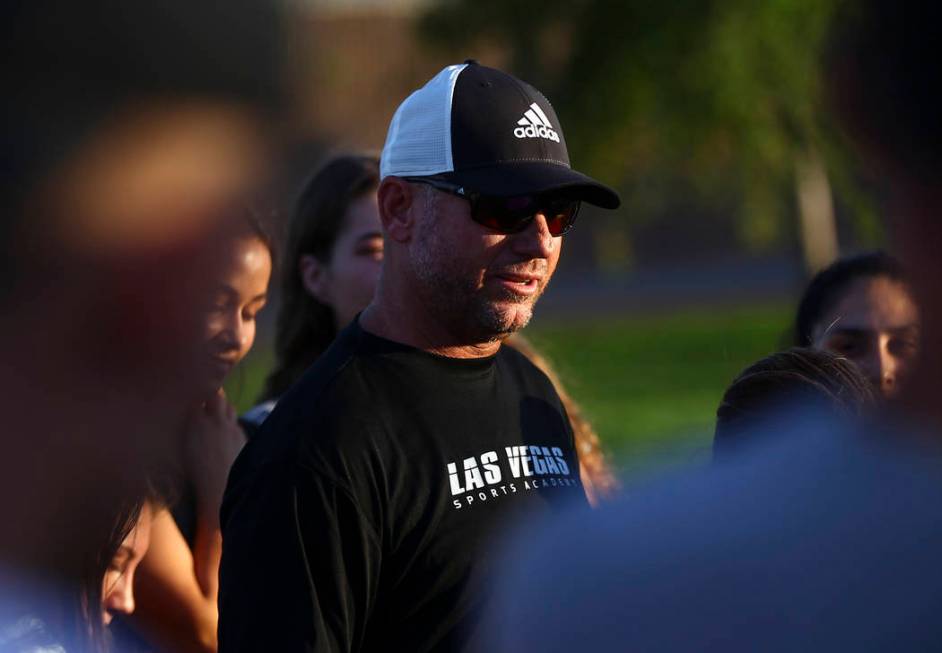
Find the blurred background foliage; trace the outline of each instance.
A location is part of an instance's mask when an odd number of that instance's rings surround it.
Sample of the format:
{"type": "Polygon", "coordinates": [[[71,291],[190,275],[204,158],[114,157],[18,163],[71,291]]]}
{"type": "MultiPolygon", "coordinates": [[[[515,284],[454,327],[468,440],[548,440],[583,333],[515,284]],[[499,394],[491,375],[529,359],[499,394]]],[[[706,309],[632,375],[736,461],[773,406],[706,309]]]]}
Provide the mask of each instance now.
{"type": "MultiPolygon", "coordinates": [[[[576,229],[567,234],[561,263],[526,335],[548,355],[624,470],[632,474],[656,461],[673,462],[708,453],[716,407],[727,385],[743,367],[783,347],[794,307],[810,271],[840,254],[885,244],[875,180],[860,168],[829,113],[822,57],[832,45],[830,32],[854,6],[853,0],[620,0],[282,0],[289,7],[288,77],[293,99],[284,132],[293,152],[283,179],[282,208],[287,216],[303,180],[332,152],[380,151],[392,113],[404,97],[444,67],[471,57],[527,80],[551,98],[563,125],[574,166],[620,189],[624,206],[612,212],[583,207],[576,229]]],[[[259,343],[226,387],[241,410],[253,405],[270,366],[275,305],[265,310],[259,343]]]]}
{"type": "MultiPolygon", "coordinates": [[[[429,47],[458,59],[467,52],[500,53],[509,69],[544,91],[562,119],[574,163],[622,189],[628,223],[655,221],[693,211],[706,222],[719,216],[732,220],[738,244],[751,253],[763,253],[811,228],[807,237],[820,246],[833,228],[832,205],[837,202],[851,223],[852,239],[867,247],[881,240],[880,224],[869,198],[861,189],[854,163],[825,109],[821,59],[832,23],[840,18],[840,0],[677,0],[670,2],[611,2],[607,0],[515,0],[451,0],[430,5],[419,22],[419,32],[429,47]],[[797,199],[810,167],[813,178],[828,180],[815,208],[822,216],[805,228],[799,214],[803,208],[797,199]]],[[[836,242],[817,255],[804,249],[809,268],[820,267],[836,254],[836,242]]],[[[618,232],[617,222],[607,227],[618,232]]]]}

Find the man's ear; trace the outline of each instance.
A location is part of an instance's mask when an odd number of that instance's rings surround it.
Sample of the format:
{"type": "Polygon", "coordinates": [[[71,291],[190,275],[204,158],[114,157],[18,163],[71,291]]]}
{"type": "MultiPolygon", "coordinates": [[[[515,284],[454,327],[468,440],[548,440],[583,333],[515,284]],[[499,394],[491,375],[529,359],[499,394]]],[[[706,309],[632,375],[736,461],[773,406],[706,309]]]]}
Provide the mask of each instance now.
{"type": "Polygon", "coordinates": [[[298,272],[301,278],[302,283],[307,292],[320,302],[327,304],[331,304],[330,289],[327,267],[313,255],[302,255],[299,260],[298,267],[298,272]]]}
{"type": "Polygon", "coordinates": [[[399,177],[390,176],[382,180],[377,192],[379,214],[386,234],[395,241],[403,243],[410,241],[415,222],[414,216],[417,202],[421,201],[413,186],[399,177]]]}

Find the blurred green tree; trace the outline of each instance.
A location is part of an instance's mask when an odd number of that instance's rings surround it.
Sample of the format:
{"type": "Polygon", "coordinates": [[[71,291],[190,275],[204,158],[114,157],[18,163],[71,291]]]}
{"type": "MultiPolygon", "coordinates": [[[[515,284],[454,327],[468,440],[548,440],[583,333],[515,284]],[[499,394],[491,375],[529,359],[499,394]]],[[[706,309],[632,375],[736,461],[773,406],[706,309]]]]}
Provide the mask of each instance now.
{"type": "Polygon", "coordinates": [[[638,220],[668,214],[679,187],[712,214],[733,212],[741,244],[757,252],[798,231],[809,269],[827,264],[838,251],[833,208],[835,193],[850,210],[858,238],[866,242],[877,239],[880,225],[864,194],[856,188],[853,162],[831,122],[823,100],[822,56],[832,22],[838,19],[841,0],[672,0],[668,2],[592,0],[452,0],[431,5],[420,22],[420,33],[432,46],[452,52],[480,49],[500,52],[508,68],[547,92],[565,122],[571,154],[580,167],[624,189],[625,213],[638,220]]]}

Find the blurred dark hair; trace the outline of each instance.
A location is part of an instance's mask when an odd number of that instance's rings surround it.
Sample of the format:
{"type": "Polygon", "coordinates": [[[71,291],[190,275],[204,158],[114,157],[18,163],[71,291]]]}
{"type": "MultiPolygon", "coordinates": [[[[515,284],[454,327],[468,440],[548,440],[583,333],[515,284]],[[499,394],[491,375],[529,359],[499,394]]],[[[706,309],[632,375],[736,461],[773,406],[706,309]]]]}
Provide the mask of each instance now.
{"type": "Polygon", "coordinates": [[[126,499],[121,506],[107,540],[87,566],[80,601],[80,610],[81,620],[87,632],[90,651],[106,651],[104,627],[101,621],[103,594],[102,582],[111,562],[124,541],[134,528],[140,518],[146,498],[126,499]]]}
{"type": "Polygon", "coordinates": [[[62,623],[56,625],[63,638],[79,650],[94,653],[104,653],[109,649],[101,617],[103,594],[103,579],[111,563],[124,541],[139,522],[145,503],[150,505],[153,511],[169,505],[175,496],[175,489],[167,479],[153,474],[144,482],[140,493],[119,498],[112,523],[106,539],[101,547],[87,558],[80,587],[63,613],[62,623]]]}
{"type": "Polygon", "coordinates": [[[875,390],[860,370],[850,361],[829,352],[804,348],[792,348],[771,355],[747,367],[732,383],[725,393],[718,408],[714,439],[714,451],[719,454],[735,448],[745,439],[751,439],[753,431],[769,430],[765,420],[780,410],[793,407],[840,416],[853,416],[861,414],[878,399],[875,390]]]}
{"type": "Polygon", "coordinates": [[[301,256],[312,255],[324,263],[329,263],[335,242],[344,225],[344,218],[351,203],[375,189],[379,182],[379,161],[373,156],[350,155],[332,158],[306,183],[297,203],[289,227],[281,278],[281,304],[278,315],[275,342],[276,366],[268,377],[261,399],[273,399],[282,395],[330,344],[336,336],[335,316],[332,308],[313,297],[303,285],[299,270],[301,256]]]}
{"type": "Polygon", "coordinates": [[[816,274],[809,283],[799,303],[796,316],[793,335],[793,344],[802,347],[810,347],[813,343],[813,331],[834,304],[838,302],[849,285],[859,279],[866,278],[884,277],[908,285],[908,278],[904,268],[898,260],[884,251],[876,251],[851,257],[840,259],[816,274]]]}

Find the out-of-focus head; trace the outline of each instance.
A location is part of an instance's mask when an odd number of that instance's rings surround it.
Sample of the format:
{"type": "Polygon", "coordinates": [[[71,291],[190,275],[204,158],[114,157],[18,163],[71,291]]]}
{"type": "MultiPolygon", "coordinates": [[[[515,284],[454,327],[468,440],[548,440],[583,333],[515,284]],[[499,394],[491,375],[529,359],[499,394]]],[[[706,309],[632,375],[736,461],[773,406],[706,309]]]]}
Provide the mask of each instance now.
{"type": "Polygon", "coordinates": [[[57,566],[52,575],[73,576],[85,543],[95,543],[112,522],[116,487],[137,492],[141,467],[173,460],[180,448],[170,435],[185,409],[188,375],[206,347],[191,322],[206,304],[200,279],[215,275],[215,247],[245,202],[267,182],[269,157],[268,122],[279,104],[278,17],[274,3],[234,0],[222,13],[214,3],[185,0],[150,3],[91,0],[79,3],[15,0],[3,4],[0,27],[6,52],[2,64],[5,94],[2,139],[4,153],[0,229],[0,299],[5,315],[16,316],[0,325],[5,371],[0,377],[0,395],[9,405],[0,487],[0,519],[14,525],[0,533],[0,558],[20,558],[23,565],[57,566]],[[69,501],[82,502],[81,518],[72,516],[76,511],[69,501]],[[34,483],[40,476],[56,482],[34,483]]]}
{"type": "Polygon", "coordinates": [[[154,510],[148,502],[144,502],[130,528],[112,557],[102,580],[101,601],[101,618],[104,625],[109,625],[116,613],[128,615],[133,613],[135,608],[134,585],[135,572],[149,548],[151,525],[154,510]]]}
{"type": "Polygon", "coordinates": [[[562,244],[561,235],[571,226],[581,201],[616,209],[620,202],[614,191],[571,168],[560,122],[548,100],[535,88],[503,72],[471,62],[447,67],[404,101],[393,116],[381,160],[380,210],[387,236],[387,271],[383,283],[402,283],[438,322],[467,342],[497,341],[527,325],[536,302],[554,273],[562,244]]]}
{"type": "Polygon", "coordinates": [[[36,260],[17,246],[25,235],[38,251],[56,255],[118,255],[180,244],[206,230],[233,196],[238,196],[264,178],[267,155],[262,129],[266,113],[278,103],[276,13],[267,4],[239,0],[227,6],[225,17],[210,3],[173,0],[157,4],[94,0],[78,4],[15,0],[4,5],[2,26],[7,52],[3,74],[7,88],[3,137],[6,164],[3,196],[4,224],[13,228],[8,254],[22,267],[36,260]]]}
{"type": "Polygon", "coordinates": [[[215,267],[218,276],[210,280],[205,308],[201,314],[205,355],[199,359],[202,364],[201,391],[207,396],[220,387],[227,374],[251,350],[256,334],[256,318],[267,302],[268,290],[274,259],[271,239],[258,219],[251,217],[241,224],[234,224],[230,232],[218,245],[219,264],[215,267]]]}
{"type": "Polygon", "coordinates": [[[275,343],[277,365],[266,382],[265,398],[279,397],[333,341],[338,330],[351,321],[372,299],[383,261],[384,243],[376,203],[376,191],[379,181],[379,161],[375,156],[349,155],[332,158],[307,182],[298,200],[290,224],[281,281],[281,298],[275,343]]]}
{"type": "Polygon", "coordinates": [[[940,405],[935,397],[942,375],[942,307],[937,290],[942,274],[942,259],[937,255],[942,247],[942,190],[938,181],[942,176],[942,131],[938,117],[942,111],[942,90],[935,81],[942,76],[942,58],[937,28],[942,20],[942,7],[936,3],[899,3],[888,0],[872,0],[862,3],[850,3],[845,7],[828,61],[828,91],[846,132],[858,147],[874,181],[886,188],[887,206],[896,248],[909,271],[913,295],[919,308],[922,325],[919,361],[904,398],[922,413],[935,414],[941,422],[940,405]]]}
{"type": "Polygon", "coordinates": [[[769,356],[747,367],[732,383],[725,393],[718,408],[714,442],[714,448],[719,453],[735,450],[743,443],[771,430],[768,420],[787,409],[793,417],[803,413],[850,417],[861,414],[877,400],[873,388],[857,367],[847,359],[825,351],[806,348],[793,348],[769,356]]]}
{"type": "Polygon", "coordinates": [[[919,313],[904,270],[897,260],[884,252],[876,252],[839,260],[820,272],[812,279],[801,300],[797,313],[795,329],[796,344],[831,352],[854,361],[885,397],[895,395],[915,364],[919,349],[920,330],[919,313]]]}

